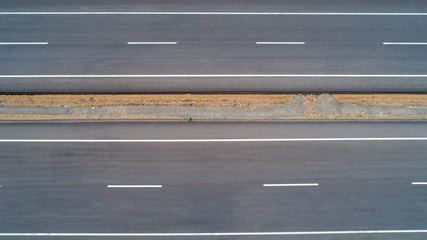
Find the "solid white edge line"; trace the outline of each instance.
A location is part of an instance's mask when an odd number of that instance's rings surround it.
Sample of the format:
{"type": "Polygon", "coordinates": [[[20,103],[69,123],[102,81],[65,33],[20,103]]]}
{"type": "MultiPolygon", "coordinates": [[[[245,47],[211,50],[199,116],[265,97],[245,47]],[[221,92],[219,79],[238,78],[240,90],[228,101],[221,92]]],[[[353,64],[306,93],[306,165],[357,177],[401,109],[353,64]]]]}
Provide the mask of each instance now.
{"type": "Polygon", "coordinates": [[[306,43],[304,42],[256,42],[257,45],[303,45],[306,43]]]}
{"type": "Polygon", "coordinates": [[[339,235],[362,234],[394,234],[423,233],[427,233],[427,230],[421,229],[423,230],[371,230],[349,231],[317,231],[283,232],[240,232],[196,233],[0,233],[0,236],[5,237],[64,237],[127,237],[131,236],[136,237],[169,237],[192,236],[256,236],[279,235],[339,235]]]}
{"type": "Polygon", "coordinates": [[[48,45],[48,42],[0,42],[0,45],[48,45]]]}
{"type": "Polygon", "coordinates": [[[298,187],[313,186],[317,186],[320,184],[316,183],[297,183],[293,184],[263,184],[264,187],[298,187]]]}
{"type": "Polygon", "coordinates": [[[162,185],[107,185],[107,188],[162,188],[162,185]]]}
{"type": "Polygon", "coordinates": [[[18,143],[23,142],[32,143],[30,142],[39,143],[176,143],[209,142],[319,142],[326,141],[324,142],[333,141],[427,141],[427,137],[410,137],[406,138],[402,137],[403,138],[294,138],[272,139],[0,139],[0,143],[3,142],[18,143]]]}
{"type": "Polygon", "coordinates": [[[412,185],[427,185],[427,182],[412,182],[412,185]]]}
{"type": "Polygon", "coordinates": [[[148,75],[144,75],[138,74],[140,75],[0,75],[0,78],[290,78],[288,77],[300,78],[304,77],[309,78],[372,78],[427,78],[427,74],[418,74],[409,75],[411,74],[401,75],[386,75],[364,74],[355,74],[351,75],[347,74],[209,74],[168,74],[148,75]]]}
{"type": "Polygon", "coordinates": [[[59,12],[51,12],[47,11],[39,12],[20,12],[16,11],[14,12],[10,12],[2,11],[0,15],[320,15],[343,16],[427,16],[427,13],[423,12],[369,12],[130,12],[107,11],[101,12],[69,12],[63,11],[59,12]]]}
{"type": "Polygon", "coordinates": [[[176,42],[128,42],[128,45],[175,45],[178,43],[176,42]]]}
{"type": "Polygon", "coordinates": [[[383,45],[427,45],[427,42],[383,42],[383,45]]]}

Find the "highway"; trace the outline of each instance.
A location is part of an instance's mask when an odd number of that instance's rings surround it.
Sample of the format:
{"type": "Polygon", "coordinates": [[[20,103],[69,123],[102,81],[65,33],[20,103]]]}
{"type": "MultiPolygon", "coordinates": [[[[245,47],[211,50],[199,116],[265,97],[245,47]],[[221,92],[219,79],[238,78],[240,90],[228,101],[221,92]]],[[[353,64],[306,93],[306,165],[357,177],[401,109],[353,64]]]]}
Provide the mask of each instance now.
{"type": "Polygon", "coordinates": [[[68,92],[74,93],[105,92],[121,93],[142,92],[404,92],[425,93],[427,89],[427,33],[425,26],[427,15],[427,3],[423,1],[383,1],[375,3],[371,1],[251,1],[247,0],[231,1],[119,1],[43,1],[17,1],[8,0],[0,2],[0,93],[25,93],[68,92]]]}
{"type": "Polygon", "coordinates": [[[426,239],[427,235],[427,121],[316,122],[312,121],[256,122],[88,122],[1,122],[0,130],[0,239],[249,239],[426,239]]]}

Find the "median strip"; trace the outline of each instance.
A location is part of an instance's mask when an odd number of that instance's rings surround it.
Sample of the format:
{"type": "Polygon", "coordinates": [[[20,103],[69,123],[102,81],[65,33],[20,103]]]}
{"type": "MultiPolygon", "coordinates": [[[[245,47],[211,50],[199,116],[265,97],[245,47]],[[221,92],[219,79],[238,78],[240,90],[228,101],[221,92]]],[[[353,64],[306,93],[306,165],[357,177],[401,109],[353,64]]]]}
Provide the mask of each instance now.
{"type": "Polygon", "coordinates": [[[189,121],[198,120],[273,120],[296,119],[427,119],[427,94],[310,94],[159,94],[72,94],[66,95],[60,94],[44,95],[0,95],[0,120],[87,119],[146,119],[185,120],[189,121]]]}

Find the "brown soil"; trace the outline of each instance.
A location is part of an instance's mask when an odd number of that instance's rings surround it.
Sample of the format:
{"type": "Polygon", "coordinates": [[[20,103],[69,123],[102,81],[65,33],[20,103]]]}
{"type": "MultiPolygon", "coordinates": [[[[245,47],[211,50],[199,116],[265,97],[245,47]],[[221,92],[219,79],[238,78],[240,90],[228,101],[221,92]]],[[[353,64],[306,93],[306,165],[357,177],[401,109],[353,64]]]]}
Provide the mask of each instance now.
{"type": "Polygon", "coordinates": [[[427,106],[427,95],[423,94],[424,95],[412,94],[333,94],[332,96],[336,98],[341,104],[357,104],[373,106],[373,105],[386,106],[427,106]]]}
{"type": "MultiPolygon", "coordinates": [[[[139,119],[148,120],[156,120],[160,119],[167,120],[188,120],[187,118],[181,117],[163,117],[143,115],[134,115],[102,116],[90,116],[92,117],[73,115],[32,115],[10,114],[0,114],[0,120],[102,120],[135,120],[139,119]]],[[[350,119],[377,119],[381,120],[388,119],[426,119],[425,116],[385,116],[384,115],[378,116],[363,116],[361,115],[353,116],[347,115],[349,116],[339,116],[334,119],[341,119],[345,120],[350,119]]],[[[307,116],[305,117],[296,117],[278,118],[274,118],[274,120],[288,120],[313,119],[313,120],[326,118],[319,116],[307,116]]],[[[240,118],[235,120],[272,120],[269,118],[240,118]]],[[[212,119],[194,118],[192,120],[210,120],[212,119]]]]}
{"type": "Polygon", "coordinates": [[[258,94],[246,94],[242,95],[238,94],[200,95],[194,94],[132,94],[130,95],[0,95],[0,104],[6,107],[56,107],[60,106],[81,107],[95,107],[118,106],[183,106],[206,107],[256,108],[271,107],[285,105],[287,101],[295,95],[271,94],[264,95],[258,94]]]}
{"type": "Polygon", "coordinates": [[[135,114],[124,115],[110,116],[112,115],[104,116],[92,116],[68,115],[46,115],[14,114],[0,114],[0,120],[101,120],[99,119],[108,120],[130,120],[134,119],[153,120],[163,119],[168,120],[188,120],[183,117],[162,117],[146,115],[133,115],[135,114]]]}
{"type": "MultiPolygon", "coordinates": [[[[189,94],[141,94],[119,95],[103,95],[98,95],[0,95],[0,105],[7,107],[56,107],[60,106],[81,107],[131,106],[183,106],[206,107],[217,107],[248,108],[252,109],[258,108],[282,106],[295,95],[273,94],[211,94],[207,95],[189,94]]],[[[341,104],[354,104],[388,106],[427,106],[427,95],[407,94],[332,94],[341,104]]],[[[317,95],[305,95],[304,103],[308,108],[315,100],[317,95]]],[[[307,110],[312,113],[312,108],[307,110]]]]}
{"type": "MultiPolygon", "coordinates": [[[[6,107],[2,114],[0,114],[0,120],[16,120],[71,119],[185,119],[178,110],[162,117],[156,115],[140,114],[142,115],[130,114],[90,114],[90,116],[71,115],[58,115],[8,114],[7,107],[26,107],[30,108],[45,107],[110,107],[143,106],[197,107],[194,111],[206,111],[205,107],[233,108],[237,112],[247,109],[260,109],[274,107],[286,109],[293,105],[303,112],[294,117],[290,116],[284,119],[322,119],[327,117],[322,115],[325,109],[321,102],[326,100],[324,97],[315,94],[294,96],[296,95],[270,94],[211,94],[207,95],[191,94],[141,94],[119,95],[98,95],[0,95],[0,107],[6,107]],[[319,105],[323,107],[319,114],[319,105]]],[[[402,106],[427,107],[427,95],[405,94],[334,94],[333,97],[341,104],[353,104],[369,106],[402,106]]],[[[351,115],[337,115],[331,112],[333,119],[426,119],[426,115],[414,115],[409,116],[402,114],[398,116],[374,115],[369,115],[362,112],[351,115]]],[[[259,115],[255,114],[252,120],[259,119],[263,119],[263,114],[259,115]]]]}

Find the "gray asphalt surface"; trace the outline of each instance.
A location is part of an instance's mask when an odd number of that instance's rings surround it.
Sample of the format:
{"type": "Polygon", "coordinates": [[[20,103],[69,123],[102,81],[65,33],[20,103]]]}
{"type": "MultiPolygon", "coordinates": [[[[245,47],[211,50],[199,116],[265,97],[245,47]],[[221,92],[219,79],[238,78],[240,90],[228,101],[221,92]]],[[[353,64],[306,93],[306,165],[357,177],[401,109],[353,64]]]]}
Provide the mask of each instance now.
{"type": "MultiPolygon", "coordinates": [[[[426,74],[427,46],[397,46],[383,45],[383,42],[427,42],[425,27],[427,16],[320,16],[186,15],[0,15],[0,42],[49,42],[47,46],[12,46],[0,45],[0,92],[214,92],[413,92],[424,93],[427,89],[427,77],[415,78],[400,77],[336,78],[289,77],[259,78],[232,77],[208,78],[195,77],[131,78],[124,77],[104,78],[69,78],[65,77],[49,78],[12,78],[7,76],[16,75],[186,75],[202,74],[206,75],[265,74],[406,75],[426,74]],[[128,45],[127,42],[177,42],[177,45],[128,45]],[[305,42],[305,45],[256,45],[256,42],[305,42]]],[[[49,1],[8,1],[0,2],[0,12],[27,11],[136,11],[159,12],[163,11],[252,12],[427,12],[427,3],[423,1],[329,1],[206,1],[129,1],[49,1]]]]}
{"type": "MultiPolygon", "coordinates": [[[[63,233],[100,232],[108,233],[231,232],[385,230],[426,229],[427,219],[427,186],[413,186],[411,182],[427,181],[427,141],[340,141],[336,142],[285,142],[179,143],[0,143],[0,232],[18,233],[27,232],[59,232],[63,233]],[[108,189],[107,184],[161,184],[164,188],[148,189],[108,189]],[[286,187],[268,188],[262,186],[267,183],[319,183],[319,187],[286,187]]],[[[256,138],[409,137],[427,137],[427,123],[414,122],[305,122],[249,123],[172,122],[156,123],[145,122],[109,123],[0,123],[0,139],[205,139],[256,138]]],[[[191,239],[425,239],[427,234],[389,234],[367,235],[356,234],[336,236],[281,236],[191,237],[191,239]]],[[[189,237],[127,237],[125,239],[189,239],[189,237]]],[[[62,238],[5,237],[0,239],[58,239],[62,238]]]]}

